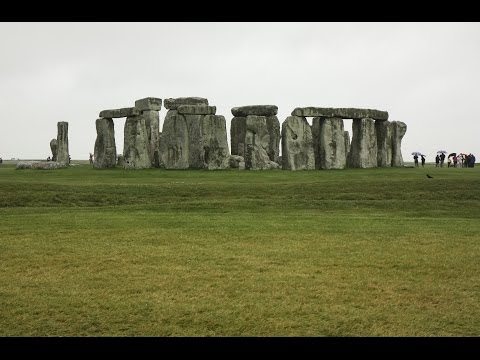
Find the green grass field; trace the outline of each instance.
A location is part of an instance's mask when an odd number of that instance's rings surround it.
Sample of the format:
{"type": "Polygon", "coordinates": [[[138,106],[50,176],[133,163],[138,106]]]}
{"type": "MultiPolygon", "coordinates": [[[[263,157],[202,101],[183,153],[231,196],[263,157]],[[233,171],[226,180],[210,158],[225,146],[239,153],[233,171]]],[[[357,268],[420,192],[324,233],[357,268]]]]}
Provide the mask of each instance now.
{"type": "Polygon", "coordinates": [[[480,336],[480,168],[458,169],[441,168],[359,169],[297,172],[285,171],[235,171],[95,170],[86,164],[58,170],[18,170],[4,162],[0,167],[0,336],[480,336]]]}

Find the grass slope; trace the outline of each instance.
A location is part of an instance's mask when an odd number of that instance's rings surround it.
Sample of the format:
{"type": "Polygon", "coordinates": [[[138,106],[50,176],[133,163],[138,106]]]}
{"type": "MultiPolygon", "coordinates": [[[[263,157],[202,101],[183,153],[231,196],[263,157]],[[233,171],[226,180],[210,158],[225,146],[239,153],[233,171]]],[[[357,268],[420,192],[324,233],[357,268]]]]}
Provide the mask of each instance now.
{"type": "Polygon", "coordinates": [[[14,169],[13,165],[3,165],[0,169],[0,336],[480,336],[480,169],[427,168],[423,169],[352,169],[336,171],[172,171],[158,170],[126,171],[122,169],[94,170],[88,164],[52,171],[14,169]]]}

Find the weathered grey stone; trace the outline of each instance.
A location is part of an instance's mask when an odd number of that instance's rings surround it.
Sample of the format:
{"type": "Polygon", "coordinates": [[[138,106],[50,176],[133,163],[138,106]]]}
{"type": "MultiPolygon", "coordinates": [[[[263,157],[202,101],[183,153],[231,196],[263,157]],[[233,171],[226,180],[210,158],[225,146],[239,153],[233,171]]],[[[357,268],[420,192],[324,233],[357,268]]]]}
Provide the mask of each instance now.
{"type": "Polygon", "coordinates": [[[100,112],[99,117],[106,118],[116,118],[129,117],[141,115],[141,111],[138,109],[134,107],[129,107],[131,108],[124,108],[108,110],[104,110],[100,112]]]}
{"type": "Polygon", "coordinates": [[[315,117],[312,121],[312,132],[315,160],[315,165],[316,169],[344,169],[346,166],[345,141],[343,118],[327,118],[315,117]]]}
{"type": "Polygon", "coordinates": [[[177,109],[178,113],[178,114],[193,115],[215,115],[216,111],[216,106],[210,106],[201,104],[199,105],[179,105],[177,109]]]}
{"type": "Polygon", "coordinates": [[[351,147],[350,140],[350,136],[348,131],[344,131],[344,135],[345,151],[345,155],[346,167],[348,167],[348,161],[350,150],[350,145],[351,147]]]}
{"type": "Polygon", "coordinates": [[[262,170],[276,168],[276,164],[272,164],[272,161],[269,156],[267,151],[269,150],[270,138],[269,132],[267,126],[267,119],[265,116],[249,115],[246,118],[245,154],[245,166],[247,170],[262,170]]]}
{"type": "Polygon", "coordinates": [[[315,160],[311,127],[305,118],[306,117],[290,116],[282,123],[282,168],[286,170],[306,170],[315,169],[315,160]]]}
{"type": "Polygon", "coordinates": [[[135,169],[152,168],[152,163],[149,155],[148,146],[149,143],[148,138],[145,118],[142,116],[129,116],[126,120],[124,130],[124,152],[123,152],[125,164],[124,165],[125,169],[135,169]]]}
{"type": "Polygon", "coordinates": [[[268,116],[272,116],[278,114],[278,107],[274,105],[248,105],[250,106],[235,107],[231,109],[232,114],[236,117],[245,117],[249,115],[268,116]]]}
{"type": "Polygon", "coordinates": [[[169,98],[164,100],[164,106],[166,109],[175,110],[181,105],[198,105],[202,104],[204,105],[208,105],[208,101],[206,98],[196,97],[183,97],[179,98],[169,98]]]}
{"type": "Polygon", "coordinates": [[[46,162],[42,161],[19,161],[16,165],[16,169],[31,169],[46,170],[50,170],[68,167],[68,163],[62,162],[50,161],[46,162]]]}
{"type": "Polygon", "coordinates": [[[68,122],[57,122],[57,156],[56,161],[58,162],[69,163],[69,152],[68,129],[68,122]]]}
{"type": "Polygon", "coordinates": [[[266,116],[267,129],[269,134],[269,144],[267,149],[267,153],[272,161],[279,163],[279,158],[278,160],[279,155],[280,137],[280,124],[278,119],[276,115],[266,116]]]}
{"type": "Polygon", "coordinates": [[[117,157],[117,161],[116,165],[119,167],[125,167],[125,160],[123,154],[119,154],[117,157]]]}
{"type": "Polygon", "coordinates": [[[221,169],[225,169],[229,168],[230,155],[227,141],[226,124],[224,116],[218,115],[207,115],[202,117],[200,125],[201,131],[201,157],[205,167],[209,170],[221,169]]]}
{"type": "Polygon", "coordinates": [[[352,126],[352,131],[353,131],[351,147],[349,158],[349,167],[354,168],[368,168],[377,167],[377,140],[375,128],[375,120],[368,118],[362,119],[353,119],[352,126]]]}
{"type": "Polygon", "coordinates": [[[229,162],[231,168],[239,168],[241,163],[245,164],[245,162],[244,157],[237,155],[230,155],[229,162]]]}
{"type": "Polygon", "coordinates": [[[162,100],[163,99],[151,97],[147,97],[147,98],[140,99],[135,101],[135,108],[136,108],[141,111],[151,110],[155,110],[157,111],[161,110],[162,100]]]}
{"type": "Polygon", "coordinates": [[[165,118],[161,135],[160,146],[161,150],[160,153],[162,162],[166,169],[187,169],[189,166],[189,152],[188,129],[184,116],[178,114],[176,110],[169,110],[165,118]]]}
{"type": "Polygon", "coordinates": [[[202,150],[201,125],[201,121],[204,115],[179,115],[177,109],[177,117],[182,117],[185,119],[185,123],[187,127],[188,154],[188,167],[194,169],[204,169],[204,163],[202,157],[202,150]]]}
{"type": "Polygon", "coordinates": [[[159,130],[159,112],[155,110],[146,110],[142,112],[142,116],[145,120],[148,142],[148,149],[150,158],[152,161],[152,166],[158,168],[160,165],[160,159],[159,150],[160,152],[159,139],[160,135],[159,130]]]}
{"type": "Polygon", "coordinates": [[[94,153],[94,159],[93,168],[110,168],[116,166],[117,155],[116,148],[114,130],[114,124],[112,119],[101,118],[96,120],[96,125],[97,137],[95,142],[94,153]]]}
{"type": "Polygon", "coordinates": [[[57,155],[57,139],[52,139],[50,142],[50,146],[52,154],[52,161],[56,161],[57,155]]]}
{"type": "Polygon", "coordinates": [[[243,157],[245,152],[245,147],[246,125],[246,117],[234,117],[231,121],[230,133],[231,147],[231,155],[238,155],[243,157]]]}
{"type": "Polygon", "coordinates": [[[392,162],[392,147],[391,124],[389,121],[376,121],[375,124],[377,139],[377,167],[390,167],[392,162]]]}
{"type": "Polygon", "coordinates": [[[403,122],[397,121],[392,121],[390,127],[391,125],[392,147],[392,167],[403,167],[404,163],[401,151],[401,141],[405,134],[407,129],[407,125],[403,122]]]}
{"type": "Polygon", "coordinates": [[[290,113],[294,116],[315,117],[335,118],[336,117],[344,119],[350,119],[371,118],[376,120],[383,121],[388,120],[388,112],[372,109],[343,108],[331,108],[309,107],[302,108],[296,108],[290,113]]]}

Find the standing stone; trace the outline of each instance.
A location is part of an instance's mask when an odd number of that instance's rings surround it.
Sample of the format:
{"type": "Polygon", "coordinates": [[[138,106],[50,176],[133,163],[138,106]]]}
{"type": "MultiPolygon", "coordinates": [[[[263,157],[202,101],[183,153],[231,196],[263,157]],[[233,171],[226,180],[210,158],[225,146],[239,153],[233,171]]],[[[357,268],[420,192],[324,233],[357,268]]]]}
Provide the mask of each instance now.
{"type": "Polygon", "coordinates": [[[238,155],[243,157],[245,153],[245,147],[246,125],[246,117],[234,117],[231,121],[230,133],[231,141],[231,155],[238,155]]]}
{"type": "Polygon", "coordinates": [[[186,122],[184,116],[178,115],[176,110],[169,110],[165,118],[161,136],[160,147],[161,160],[163,163],[166,169],[187,169],[189,166],[189,152],[188,131],[186,122]]]}
{"type": "Polygon", "coordinates": [[[353,133],[349,161],[349,167],[356,168],[368,168],[377,167],[377,139],[375,129],[375,120],[368,118],[363,118],[361,119],[353,119],[352,128],[353,133]]]}
{"type": "Polygon", "coordinates": [[[279,163],[279,157],[280,135],[280,124],[278,119],[276,115],[266,116],[268,134],[269,132],[269,144],[267,150],[268,155],[271,161],[279,163]]]}
{"type": "Polygon", "coordinates": [[[249,115],[246,118],[245,154],[245,165],[246,169],[259,170],[278,168],[278,164],[271,160],[268,153],[270,142],[270,137],[267,125],[267,119],[265,116],[249,115]]]}
{"type": "Polygon", "coordinates": [[[311,127],[308,123],[305,117],[294,116],[290,116],[282,123],[282,168],[285,170],[306,170],[315,169],[315,160],[311,127]]]}
{"type": "Polygon", "coordinates": [[[392,145],[391,126],[389,121],[376,121],[375,124],[377,139],[377,167],[390,167],[392,162],[392,145]]]}
{"type": "Polygon", "coordinates": [[[57,139],[52,139],[50,142],[50,146],[52,154],[52,161],[56,161],[57,157],[57,139]]]}
{"type": "Polygon", "coordinates": [[[97,137],[95,142],[94,153],[94,162],[93,164],[94,168],[108,168],[116,166],[117,156],[115,141],[114,128],[114,124],[112,119],[105,118],[101,118],[96,120],[96,125],[97,137]]]}
{"type": "Polygon", "coordinates": [[[159,137],[160,139],[159,126],[160,123],[159,118],[159,111],[155,110],[142,110],[142,116],[145,120],[148,142],[148,148],[149,156],[152,161],[152,166],[157,168],[160,166],[159,145],[159,137]]]}
{"type": "Polygon", "coordinates": [[[125,167],[125,163],[123,154],[118,154],[117,159],[117,166],[121,167],[125,167]]]}
{"type": "Polygon", "coordinates": [[[346,166],[348,166],[348,160],[350,152],[350,136],[348,131],[344,131],[344,136],[345,148],[345,152],[346,166]]]}
{"type": "Polygon", "coordinates": [[[69,162],[69,154],[68,131],[68,122],[57,122],[57,157],[56,162],[62,162],[68,164],[69,162]]]}
{"type": "Polygon", "coordinates": [[[124,155],[125,169],[135,169],[152,168],[152,163],[149,154],[149,145],[145,118],[142,116],[131,116],[126,119],[124,130],[124,155]]]}
{"type": "Polygon", "coordinates": [[[335,117],[330,118],[316,117],[312,121],[312,131],[315,159],[315,165],[316,169],[344,169],[346,166],[345,140],[343,119],[335,117]]]}
{"type": "Polygon", "coordinates": [[[224,116],[218,115],[207,115],[202,117],[200,125],[201,131],[201,158],[204,164],[204,168],[211,170],[218,169],[226,169],[230,167],[230,155],[227,141],[226,124],[224,116]]]}
{"type": "Polygon", "coordinates": [[[405,134],[408,126],[404,123],[399,121],[392,121],[390,125],[391,126],[392,146],[392,167],[403,167],[404,163],[401,151],[401,143],[402,139],[405,134]]]}
{"type": "Polygon", "coordinates": [[[204,168],[204,163],[202,157],[202,149],[201,128],[201,124],[202,118],[206,115],[180,115],[177,110],[177,117],[182,117],[184,120],[187,127],[188,154],[188,168],[200,169],[204,168]]]}

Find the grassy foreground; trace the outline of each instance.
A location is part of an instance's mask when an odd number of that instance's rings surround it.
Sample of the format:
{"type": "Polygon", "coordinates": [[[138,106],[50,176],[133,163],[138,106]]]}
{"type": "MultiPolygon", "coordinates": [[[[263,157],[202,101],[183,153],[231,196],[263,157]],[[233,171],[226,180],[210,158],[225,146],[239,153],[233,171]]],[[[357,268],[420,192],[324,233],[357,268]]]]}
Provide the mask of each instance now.
{"type": "Polygon", "coordinates": [[[234,171],[96,170],[85,164],[55,171],[19,170],[4,163],[0,168],[0,336],[446,336],[480,336],[480,169],[419,168],[292,172],[286,171],[234,171]]]}

